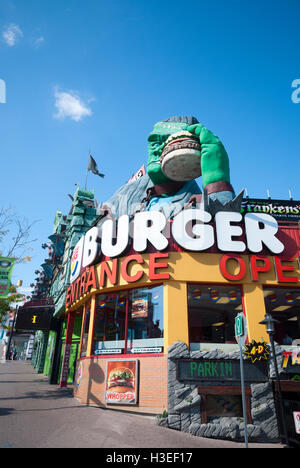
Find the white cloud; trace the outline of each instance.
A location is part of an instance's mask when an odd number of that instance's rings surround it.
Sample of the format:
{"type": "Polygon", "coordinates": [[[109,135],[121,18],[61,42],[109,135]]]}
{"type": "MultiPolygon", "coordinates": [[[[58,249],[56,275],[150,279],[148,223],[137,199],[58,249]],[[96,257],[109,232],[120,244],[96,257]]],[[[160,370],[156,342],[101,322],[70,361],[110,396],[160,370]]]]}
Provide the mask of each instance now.
{"type": "Polygon", "coordinates": [[[79,121],[83,118],[87,116],[91,116],[92,112],[90,108],[83,102],[79,95],[76,91],[62,92],[56,89],[54,94],[55,98],[55,106],[58,111],[54,116],[55,118],[60,119],[70,118],[75,121],[79,121]]]}
{"type": "Polygon", "coordinates": [[[36,48],[38,48],[45,40],[43,36],[41,36],[39,37],[33,41],[35,42],[33,43],[36,48]]]}
{"type": "Polygon", "coordinates": [[[23,37],[23,33],[19,26],[16,24],[11,23],[4,31],[3,30],[2,36],[5,42],[8,46],[13,47],[17,42],[17,41],[23,37]]]}

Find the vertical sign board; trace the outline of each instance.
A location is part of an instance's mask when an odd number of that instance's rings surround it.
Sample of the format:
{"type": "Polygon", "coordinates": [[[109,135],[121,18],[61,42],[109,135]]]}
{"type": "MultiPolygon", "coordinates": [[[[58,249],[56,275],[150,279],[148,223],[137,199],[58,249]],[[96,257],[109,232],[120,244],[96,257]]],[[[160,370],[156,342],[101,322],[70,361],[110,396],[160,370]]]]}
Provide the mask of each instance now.
{"type": "Polygon", "coordinates": [[[60,387],[66,387],[68,378],[69,369],[70,355],[71,351],[72,339],[74,325],[75,315],[71,313],[68,314],[67,326],[64,352],[61,372],[60,381],[60,387]]]}
{"type": "MultiPolygon", "coordinates": [[[[67,383],[69,370],[70,354],[71,348],[71,344],[65,344],[64,355],[62,367],[61,376],[61,382],[63,383],[67,383]]],[[[60,385],[63,386],[65,385],[60,385]]]]}
{"type": "Polygon", "coordinates": [[[3,298],[7,298],[8,296],[11,284],[11,278],[14,265],[16,259],[7,257],[0,257],[0,297],[3,298]]]}
{"type": "Polygon", "coordinates": [[[105,388],[105,399],[106,403],[115,404],[126,404],[132,405],[137,404],[138,398],[138,360],[121,360],[120,361],[112,360],[107,361],[107,366],[105,388]]]}
{"type": "Polygon", "coordinates": [[[244,346],[247,338],[248,333],[247,330],[247,324],[246,319],[243,313],[239,313],[235,318],[235,334],[236,340],[239,344],[241,341],[241,345],[244,346]]]}
{"type": "Polygon", "coordinates": [[[243,323],[242,314],[238,314],[235,319],[235,335],[236,337],[240,337],[244,334],[243,327],[243,323]]]}

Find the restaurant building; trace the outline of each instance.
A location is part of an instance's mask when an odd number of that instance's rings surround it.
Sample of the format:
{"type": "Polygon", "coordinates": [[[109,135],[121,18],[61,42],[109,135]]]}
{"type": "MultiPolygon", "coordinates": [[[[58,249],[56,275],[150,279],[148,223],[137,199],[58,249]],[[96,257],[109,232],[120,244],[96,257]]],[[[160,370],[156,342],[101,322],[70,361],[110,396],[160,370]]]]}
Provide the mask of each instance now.
{"type": "MultiPolygon", "coordinates": [[[[61,321],[62,326],[51,349],[57,365],[60,387],[66,387],[73,379],[74,396],[84,404],[157,415],[158,424],[200,436],[241,440],[246,419],[249,440],[278,440],[282,433],[273,362],[268,344],[269,339],[265,326],[261,324],[267,312],[277,321],[275,330],[276,354],[290,439],[299,441],[300,423],[300,366],[298,354],[300,315],[299,264],[300,236],[299,231],[300,203],[292,200],[243,199],[243,192],[236,196],[230,181],[229,158],[221,140],[192,116],[174,116],[155,124],[148,138],[147,170],[144,166],[104,203],[97,205],[92,195],[78,188],[63,232],[56,231],[53,241],[62,241],[64,245],[61,264],[53,273],[50,291],[55,307],[54,315],[61,321]],[[237,323],[243,324],[246,413],[242,411],[242,400],[237,323]],[[201,176],[202,191],[196,180],[201,176]]],[[[102,178],[94,164],[91,170],[102,178]]]]}
{"type": "Polygon", "coordinates": [[[239,439],[243,436],[241,387],[239,369],[239,350],[235,336],[235,316],[243,312],[246,329],[246,344],[252,344],[252,352],[256,359],[245,359],[245,373],[247,421],[250,440],[278,440],[281,431],[272,361],[267,354],[260,357],[258,347],[270,342],[265,326],[260,324],[268,311],[277,321],[275,338],[281,385],[287,408],[287,419],[300,409],[300,359],[295,351],[300,334],[300,231],[298,226],[300,203],[291,201],[243,199],[240,212],[223,211],[210,214],[196,206],[183,211],[170,220],[158,211],[137,213],[134,217],[121,216],[118,220],[107,219],[90,229],[75,247],[71,261],[71,281],[66,297],[66,338],[60,385],[66,386],[74,322],[81,318],[81,334],[74,386],[74,396],[83,404],[162,416],[158,420],[159,424],[205,437],[239,439]]]}

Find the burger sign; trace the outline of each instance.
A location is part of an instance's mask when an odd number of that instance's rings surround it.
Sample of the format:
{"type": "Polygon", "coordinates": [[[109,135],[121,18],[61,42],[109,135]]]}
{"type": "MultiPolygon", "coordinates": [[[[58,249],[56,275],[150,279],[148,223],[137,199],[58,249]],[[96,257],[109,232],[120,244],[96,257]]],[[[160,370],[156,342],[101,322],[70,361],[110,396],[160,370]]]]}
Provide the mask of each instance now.
{"type": "Polygon", "coordinates": [[[117,361],[113,361],[107,361],[106,383],[105,392],[105,399],[106,403],[117,404],[137,404],[137,360],[117,361]]]}

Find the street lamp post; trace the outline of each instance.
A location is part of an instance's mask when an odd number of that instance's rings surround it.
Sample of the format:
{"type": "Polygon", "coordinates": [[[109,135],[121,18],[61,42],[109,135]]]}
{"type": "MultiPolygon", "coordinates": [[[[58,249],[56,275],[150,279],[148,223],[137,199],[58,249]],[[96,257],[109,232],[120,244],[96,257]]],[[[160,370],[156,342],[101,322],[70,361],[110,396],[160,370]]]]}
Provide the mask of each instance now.
{"type": "Polygon", "coordinates": [[[281,421],[283,429],[285,439],[287,447],[290,447],[288,437],[286,422],[284,413],[283,402],[280,383],[277,363],[275,351],[274,339],[275,331],[275,323],[279,323],[279,321],[273,318],[270,313],[266,313],[264,320],[258,323],[266,325],[268,335],[269,335],[272,352],[274,363],[275,372],[279,403],[281,416],[281,421]]]}

